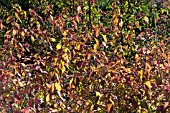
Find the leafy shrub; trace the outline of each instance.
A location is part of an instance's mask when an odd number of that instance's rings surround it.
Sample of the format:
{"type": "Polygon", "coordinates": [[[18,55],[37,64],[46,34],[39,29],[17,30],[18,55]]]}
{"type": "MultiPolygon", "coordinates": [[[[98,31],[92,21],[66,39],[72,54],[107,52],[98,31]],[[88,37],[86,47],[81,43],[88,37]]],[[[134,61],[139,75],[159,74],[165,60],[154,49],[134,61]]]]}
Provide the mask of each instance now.
{"type": "Polygon", "coordinates": [[[41,0],[39,1],[29,1],[29,9],[25,10],[19,4],[11,2],[14,8],[8,9],[4,6],[0,8],[0,15],[1,19],[0,24],[1,48],[0,55],[1,59],[0,64],[0,110],[4,112],[22,112],[26,113],[31,112],[121,112],[133,113],[149,112],[169,112],[170,86],[169,84],[170,80],[169,73],[170,69],[169,30],[169,20],[168,15],[169,5],[167,1],[161,1],[159,7],[150,1],[146,2],[138,2],[127,0],[124,2],[114,1],[106,7],[113,10],[103,10],[98,7],[100,5],[95,0],[87,1],[60,1],[56,2],[52,1],[41,0]]]}

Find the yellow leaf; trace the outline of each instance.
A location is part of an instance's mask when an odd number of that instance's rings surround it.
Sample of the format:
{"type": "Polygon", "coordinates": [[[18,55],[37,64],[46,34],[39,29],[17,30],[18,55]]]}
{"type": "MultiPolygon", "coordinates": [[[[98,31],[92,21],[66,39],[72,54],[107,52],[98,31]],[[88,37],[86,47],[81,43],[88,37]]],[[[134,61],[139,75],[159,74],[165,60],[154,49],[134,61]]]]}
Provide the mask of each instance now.
{"type": "Polygon", "coordinates": [[[65,30],[63,33],[64,38],[67,34],[69,32],[67,31],[69,30],[65,30]]]}
{"type": "Polygon", "coordinates": [[[63,74],[66,70],[65,66],[62,66],[61,72],[62,71],[61,73],[63,74]]]}
{"type": "Polygon", "coordinates": [[[21,22],[22,22],[19,16],[18,17],[18,13],[15,12],[15,15],[18,21],[19,20],[21,22]]]}
{"type": "Polygon", "coordinates": [[[149,22],[149,20],[147,16],[145,16],[144,19],[148,24],[149,22]]]}
{"type": "Polygon", "coordinates": [[[55,86],[54,83],[52,83],[50,91],[51,91],[52,94],[54,91],[55,86]]]}
{"type": "Polygon", "coordinates": [[[21,67],[22,65],[25,69],[26,65],[23,63],[21,63],[21,67]]]}
{"type": "Polygon", "coordinates": [[[33,36],[31,34],[31,39],[33,43],[35,40],[33,36]]]}
{"type": "Polygon", "coordinates": [[[56,49],[58,50],[62,48],[62,46],[61,42],[56,45],[56,49]]]}
{"type": "Polygon", "coordinates": [[[49,93],[46,97],[46,102],[49,102],[50,100],[50,95],[49,93]]]}
{"type": "Polygon", "coordinates": [[[12,17],[10,15],[6,20],[7,25],[8,24],[12,17]]]}
{"type": "Polygon", "coordinates": [[[149,81],[145,82],[145,83],[150,90],[152,87],[150,81],[149,81]]]}
{"type": "Polygon", "coordinates": [[[90,110],[91,112],[94,108],[94,104],[92,104],[90,108],[90,110]]]}
{"type": "Polygon", "coordinates": [[[99,42],[95,37],[96,44],[94,44],[94,51],[96,51],[99,47],[99,42]]]}
{"type": "Polygon", "coordinates": [[[56,39],[54,38],[50,38],[50,41],[55,42],[56,42],[56,39]]]}
{"type": "Polygon", "coordinates": [[[74,79],[75,78],[72,78],[69,83],[70,87],[71,86],[74,79]]]}
{"type": "Polygon", "coordinates": [[[143,70],[141,70],[139,71],[140,79],[142,82],[143,74],[143,70]]]}
{"type": "Polygon", "coordinates": [[[103,95],[99,92],[96,92],[96,96],[102,97],[101,96],[103,95]]]}
{"type": "Polygon", "coordinates": [[[123,23],[122,18],[121,21],[119,24],[119,25],[122,29],[123,23]]]}
{"type": "Polygon", "coordinates": [[[60,84],[56,82],[55,85],[55,86],[58,92],[59,91],[60,93],[61,90],[61,88],[60,84]]]}
{"type": "Polygon", "coordinates": [[[138,61],[140,60],[139,54],[136,54],[135,56],[135,60],[138,61]]]}
{"type": "Polygon", "coordinates": [[[102,33],[103,38],[105,42],[106,43],[107,43],[107,39],[106,35],[103,35],[102,33]]]}
{"type": "Polygon", "coordinates": [[[98,47],[98,45],[96,44],[94,44],[94,51],[97,51],[98,47]]]}
{"type": "Polygon", "coordinates": [[[20,87],[23,87],[24,85],[24,83],[19,81],[18,82],[20,87]]]}
{"type": "Polygon", "coordinates": [[[22,79],[24,79],[26,74],[23,70],[22,75],[22,79]]]}
{"type": "Polygon", "coordinates": [[[56,102],[54,105],[54,108],[57,108],[58,106],[58,104],[56,102]]]}
{"type": "Polygon", "coordinates": [[[25,34],[22,30],[21,35],[22,36],[23,36],[24,38],[25,34]]]}

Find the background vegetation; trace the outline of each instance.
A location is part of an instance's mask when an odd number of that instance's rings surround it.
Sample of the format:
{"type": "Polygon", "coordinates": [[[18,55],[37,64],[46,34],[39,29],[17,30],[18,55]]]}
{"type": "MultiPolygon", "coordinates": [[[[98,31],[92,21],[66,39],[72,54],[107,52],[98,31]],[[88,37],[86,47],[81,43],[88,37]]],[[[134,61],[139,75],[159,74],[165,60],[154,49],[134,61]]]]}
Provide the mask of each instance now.
{"type": "Polygon", "coordinates": [[[105,0],[39,0],[0,0],[0,91],[0,112],[17,113],[21,113],[38,112],[42,113],[53,112],[77,112],[88,113],[92,112],[101,113],[161,113],[170,112],[170,35],[170,21],[169,17],[170,5],[167,0],[105,0]]]}

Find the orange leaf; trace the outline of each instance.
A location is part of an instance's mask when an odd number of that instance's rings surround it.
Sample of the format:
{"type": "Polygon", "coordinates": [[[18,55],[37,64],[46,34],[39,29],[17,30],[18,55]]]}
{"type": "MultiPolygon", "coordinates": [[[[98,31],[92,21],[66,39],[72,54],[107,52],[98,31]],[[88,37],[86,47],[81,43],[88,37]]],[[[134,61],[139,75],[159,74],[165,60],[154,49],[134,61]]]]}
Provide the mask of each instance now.
{"type": "Polygon", "coordinates": [[[117,25],[119,20],[120,19],[116,18],[114,20],[114,25],[117,25]]]}
{"type": "Polygon", "coordinates": [[[54,83],[52,83],[50,91],[52,94],[54,91],[55,87],[54,83]]]}
{"type": "Polygon", "coordinates": [[[108,104],[107,107],[107,109],[108,113],[110,113],[112,111],[113,105],[112,104],[108,104]]]}
{"type": "Polygon", "coordinates": [[[164,105],[164,109],[166,109],[169,105],[170,102],[166,102],[164,105]]]}

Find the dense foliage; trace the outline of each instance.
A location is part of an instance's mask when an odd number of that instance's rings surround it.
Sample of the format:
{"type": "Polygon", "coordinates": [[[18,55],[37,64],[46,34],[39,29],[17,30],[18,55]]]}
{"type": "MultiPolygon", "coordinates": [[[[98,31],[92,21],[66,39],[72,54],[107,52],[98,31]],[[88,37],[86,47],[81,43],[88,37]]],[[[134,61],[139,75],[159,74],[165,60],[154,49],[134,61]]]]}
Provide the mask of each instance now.
{"type": "Polygon", "coordinates": [[[0,112],[14,113],[45,112],[72,112],[87,113],[91,112],[102,113],[108,112],[123,113],[161,113],[170,112],[170,34],[170,21],[169,17],[170,5],[167,0],[108,0],[104,1],[100,0],[28,0],[24,2],[21,0],[11,0],[7,4],[1,1],[0,8],[0,98],[0,112]]]}

